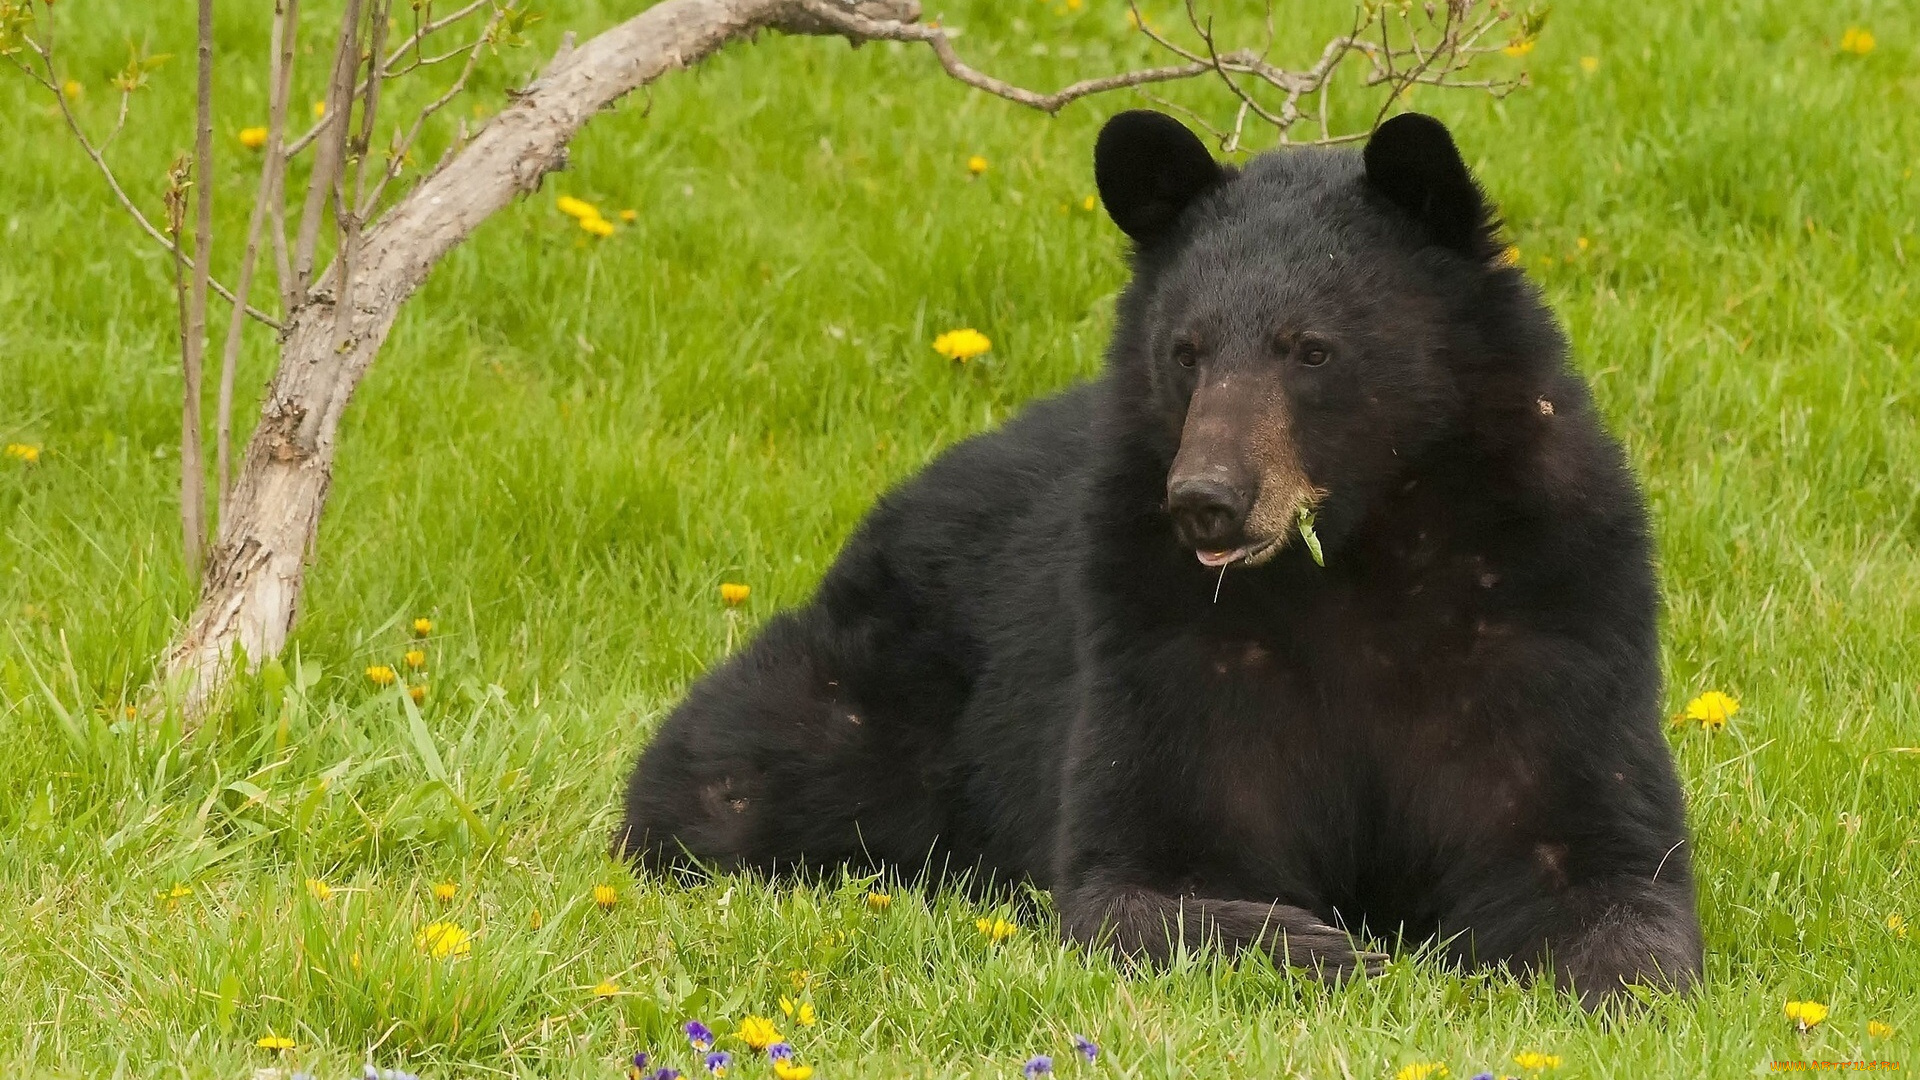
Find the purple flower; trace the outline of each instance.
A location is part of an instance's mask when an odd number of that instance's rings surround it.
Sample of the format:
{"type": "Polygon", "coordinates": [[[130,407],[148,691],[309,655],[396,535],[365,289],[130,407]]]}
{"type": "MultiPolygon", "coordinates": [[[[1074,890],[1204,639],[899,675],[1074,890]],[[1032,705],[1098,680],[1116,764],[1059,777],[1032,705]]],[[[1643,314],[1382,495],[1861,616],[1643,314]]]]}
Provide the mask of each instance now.
{"type": "Polygon", "coordinates": [[[1023,1076],[1031,1080],[1037,1077],[1052,1075],[1052,1059],[1045,1055],[1037,1055],[1027,1061],[1023,1069],[1023,1076]]]}
{"type": "Polygon", "coordinates": [[[1490,1072],[1483,1072],[1474,1076],[1469,1080],[1495,1080],[1494,1075],[1490,1072]]]}
{"type": "Polygon", "coordinates": [[[1089,1064],[1094,1063],[1099,1055],[1099,1047],[1090,1040],[1076,1034],[1073,1038],[1073,1044],[1076,1051],[1082,1055],[1089,1064]]]}
{"type": "Polygon", "coordinates": [[[787,1061],[792,1059],[794,1055],[794,1050],[787,1042],[781,1041],[768,1046],[766,1052],[769,1058],[774,1061],[787,1061]]]}
{"type": "Polygon", "coordinates": [[[655,1072],[648,1080],[680,1080],[682,1074],[679,1070],[671,1068],[663,1067],[655,1072]]]}
{"type": "Polygon", "coordinates": [[[691,1020],[685,1024],[684,1031],[695,1049],[704,1051],[709,1049],[714,1041],[714,1035],[711,1029],[698,1020],[691,1020]]]}
{"type": "Polygon", "coordinates": [[[722,1075],[732,1059],[732,1055],[724,1051],[716,1051],[707,1054],[704,1060],[704,1067],[711,1073],[717,1076],[722,1075]]]}
{"type": "Polygon", "coordinates": [[[650,1055],[644,1051],[633,1054],[632,1063],[627,1073],[629,1080],[648,1080],[647,1068],[650,1060],[650,1055]]]}

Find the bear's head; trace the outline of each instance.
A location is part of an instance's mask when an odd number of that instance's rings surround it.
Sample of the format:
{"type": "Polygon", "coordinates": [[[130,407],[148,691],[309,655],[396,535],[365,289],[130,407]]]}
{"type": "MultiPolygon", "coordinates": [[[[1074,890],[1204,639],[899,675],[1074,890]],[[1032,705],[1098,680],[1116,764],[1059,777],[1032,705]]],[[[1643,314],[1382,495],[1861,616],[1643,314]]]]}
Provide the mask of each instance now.
{"type": "Polygon", "coordinates": [[[1304,512],[1315,513],[1318,533],[1332,546],[1363,517],[1370,503],[1461,421],[1468,388],[1459,355],[1484,352],[1474,310],[1488,299],[1490,282],[1518,283],[1518,274],[1502,266],[1490,209],[1442,123],[1422,114],[1401,114],[1380,125],[1362,151],[1298,147],[1255,157],[1243,170],[1221,165],[1185,126],[1162,113],[1130,110],[1111,119],[1100,133],[1095,153],[1096,181],[1109,214],[1133,242],[1134,279],[1122,300],[1111,358],[1166,473],[1166,505],[1179,540],[1207,566],[1258,565],[1286,548],[1304,512]]]}

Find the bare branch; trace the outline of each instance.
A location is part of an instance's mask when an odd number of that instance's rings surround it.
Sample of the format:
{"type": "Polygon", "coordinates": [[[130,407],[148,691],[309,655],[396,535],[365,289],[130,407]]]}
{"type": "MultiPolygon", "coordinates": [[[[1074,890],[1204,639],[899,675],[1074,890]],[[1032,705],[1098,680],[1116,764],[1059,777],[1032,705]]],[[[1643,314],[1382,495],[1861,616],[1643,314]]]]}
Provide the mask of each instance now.
{"type": "Polygon", "coordinates": [[[364,82],[359,133],[350,143],[351,190],[347,185],[344,167],[336,179],[334,213],[340,236],[336,258],[339,282],[335,302],[335,336],[344,343],[351,325],[352,295],[362,222],[357,210],[361,194],[370,144],[377,120],[386,31],[392,0],[373,0],[368,19],[371,40],[367,53],[368,74],[364,82]]]}
{"type": "Polygon", "coordinates": [[[393,180],[403,168],[407,157],[429,119],[463,92],[476,69],[483,50],[499,20],[497,12],[468,51],[466,64],[452,85],[439,97],[425,106],[417,116],[410,130],[390,148],[386,167],[383,174],[358,208],[357,212],[364,221],[372,214],[387,184],[393,180]]]}
{"type": "Polygon", "coordinates": [[[1497,10],[1464,36],[1458,26],[1479,0],[1446,0],[1444,20],[1428,11],[1427,22],[1439,31],[1434,41],[1422,44],[1410,11],[1400,12],[1412,40],[1397,45],[1385,27],[1390,15],[1374,5],[1358,4],[1353,30],[1326,43],[1317,62],[1303,71],[1290,71],[1271,64],[1265,57],[1272,47],[1270,8],[1267,16],[1270,36],[1261,49],[1221,50],[1209,20],[1201,16],[1192,0],[1184,1],[1188,22],[1202,43],[1199,49],[1185,47],[1153,27],[1133,2],[1128,3],[1133,23],[1147,39],[1185,63],[1124,72],[1075,82],[1052,93],[1035,92],[980,72],[958,56],[947,31],[939,26],[870,17],[838,0],[794,0],[809,32],[835,31],[854,41],[881,40],[927,44],[946,72],[964,84],[1052,115],[1077,99],[1103,93],[1207,76],[1219,78],[1237,102],[1232,129],[1224,131],[1188,110],[1157,98],[1153,100],[1188,115],[1217,138],[1226,151],[1239,150],[1248,114],[1273,127],[1284,143],[1293,127],[1306,116],[1300,104],[1318,94],[1318,144],[1345,142],[1365,134],[1334,135],[1329,129],[1328,95],[1336,73],[1346,59],[1357,54],[1366,61],[1365,85],[1391,84],[1387,109],[1414,83],[1482,89],[1498,94],[1522,83],[1517,79],[1471,84],[1449,78],[1485,49],[1475,47],[1481,33],[1505,16],[1497,10]],[[1265,105],[1254,92],[1262,86],[1283,96],[1277,106],[1265,105]],[[1381,41],[1363,37],[1377,19],[1381,24],[1381,41]]]}
{"type": "Polygon", "coordinates": [[[189,406],[183,417],[183,448],[190,444],[193,452],[182,456],[183,521],[192,540],[186,551],[189,570],[197,578],[203,567],[200,556],[205,520],[205,477],[202,462],[200,403],[207,338],[207,313],[213,234],[212,84],[213,80],[213,0],[197,0],[197,38],[196,136],[193,192],[196,206],[195,251],[184,338],[185,393],[189,406]]]}
{"type": "Polygon", "coordinates": [[[181,515],[184,561],[196,576],[202,568],[202,545],[205,537],[203,472],[200,443],[200,371],[192,345],[188,273],[182,238],[192,177],[190,165],[178,159],[169,172],[169,183],[164,199],[168,229],[173,238],[170,247],[183,375],[181,456],[181,515]]]}
{"type": "MultiPolygon", "coordinates": [[[[29,45],[41,61],[45,74],[34,71],[15,57],[7,58],[51,94],[69,131],[102,175],[115,199],[134,221],[171,256],[182,256],[167,235],[152,223],[127,194],[100,150],[85,133],[57,83],[50,45],[29,41],[29,45]]],[[[248,316],[279,331],[283,328],[279,320],[251,306],[244,306],[248,316]]],[[[217,280],[209,277],[209,290],[230,303],[237,303],[236,296],[217,280]]],[[[190,260],[186,265],[189,275],[195,271],[190,260]]]]}
{"type": "MultiPolygon", "coordinates": [[[[422,67],[432,66],[466,54],[469,47],[463,46],[432,57],[422,57],[420,47],[427,36],[463,20],[479,9],[495,2],[495,0],[475,0],[459,11],[442,19],[431,21],[418,29],[390,53],[381,69],[383,79],[394,79],[422,67]],[[417,54],[412,62],[403,67],[396,67],[410,48],[417,54]]],[[[321,134],[329,129],[335,114],[328,111],[306,131],[289,145],[288,157],[296,156],[304,150],[321,134]]],[[[366,84],[363,80],[353,90],[357,98],[366,92],[366,84]]],[[[497,9],[489,20],[489,27],[497,22],[499,13],[497,9]]],[[[484,42],[487,34],[483,31],[480,41],[484,42]]]]}
{"type": "MultiPolygon", "coordinates": [[[[1229,75],[1214,41],[1210,20],[1203,26],[1200,20],[1192,0],[1186,0],[1185,9],[1191,24],[1201,37],[1210,66],[1232,93],[1240,100],[1242,109],[1251,110],[1263,120],[1284,132],[1292,120],[1271,114],[1257,102],[1229,75]]],[[[1236,124],[1234,142],[1238,143],[1239,125],[1236,124]]]]}
{"type": "MultiPolygon", "coordinates": [[[[269,128],[265,162],[250,215],[236,289],[241,298],[249,295],[260,246],[260,233],[272,206],[284,204],[279,197],[280,172],[284,165],[281,143],[290,88],[291,62],[290,36],[297,17],[296,0],[278,0],[271,34],[269,128]],[[282,58],[283,46],[289,54],[282,58]]],[[[237,364],[244,326],[239,305],[234,306],[223,341],[216,413],[216,515],[223,518],[231,483],[231,414],[237,364]]],[[[285,240],[283,231],[277,235],[279,252],[284,258],[285,240]]]]}
{"type": "MultiPolygon", "coordinates": [[[[416,51],[416,62],[418,62],[419,50],[426,37],[463,20],[482,8],[491,4],[495,0],[474,0],[454,13],[437,20],[430,19],[423,25],[418,25],[416,31],[394,48],[385,62],[385,77],[392,78],[405,72],[394,70],[393,65],[411,49],[416,51]]],[[[497,10],[492,19],[498,19],[497,10]]],[[[416,23],[419,13],[416,7],[416,23]]]]}
{"type": "Polygon", "coordinates": [[[272,43],[269,130],[260,199],[268,208],[278,287],[283,312],[291,312],[299,298],[293,276],[286,232],[285,173],[289,154],[284,145],[287,119],[291,101],[291,86],[298,27],[298,0],[281,0],[277,5],[272,43]]]}
{"type": "MultiPolygon", "coordinates": [[[[314,165],[300,221],[293,258],[296,289],[303,299],[310,284],[324,209],[345,162],[349,120],[344,119],[328,130],[329,138],[321,143],[314,165]]],[[[323,111],[337,118],[351,111],[356,81],[362,0],[347,0],[323,111]]]]}

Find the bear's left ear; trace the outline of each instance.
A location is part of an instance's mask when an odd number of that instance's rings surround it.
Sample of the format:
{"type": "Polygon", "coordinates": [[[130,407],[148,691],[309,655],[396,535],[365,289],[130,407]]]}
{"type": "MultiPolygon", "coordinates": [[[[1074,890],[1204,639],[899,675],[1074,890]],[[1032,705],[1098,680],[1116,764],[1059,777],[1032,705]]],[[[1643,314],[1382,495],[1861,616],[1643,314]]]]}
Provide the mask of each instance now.
{"type": "Polygon", "coordinates": [[[1423,223],[1437,243],[1472,257],[1484,256],[1492,243],[1487,202],[1468,170],[1444,124],[1433,117],[1417,113],[1403,113],[1386,120],[1372,134],[1362,155],[1368,184],[1423,223]]]}
{"type": "Polygon", "coordinates": [[[1175,118],[1150,110],[1130,110],[1111,117],[1100,131],[1095,148],[1095,175],[1101,199],[1113,221],[1138,244],[1146,247],[1162,237],[1191,202],[1226,176],[1199,138],[1175,118]]]}

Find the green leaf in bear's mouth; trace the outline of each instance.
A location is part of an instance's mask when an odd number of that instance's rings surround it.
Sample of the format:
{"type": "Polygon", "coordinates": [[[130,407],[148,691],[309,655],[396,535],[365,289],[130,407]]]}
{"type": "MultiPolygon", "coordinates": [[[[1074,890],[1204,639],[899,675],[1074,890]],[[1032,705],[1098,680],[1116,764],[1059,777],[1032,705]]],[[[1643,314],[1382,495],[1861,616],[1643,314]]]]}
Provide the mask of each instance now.
{"type": "Polygon", "coordinates": [[[1300,535],[1316,565],[1325,567],[1323,549],[1314,529],[1315,515],[1310,508],[1302,506],[1298,512],[1297,527],[1300,535]]]}

